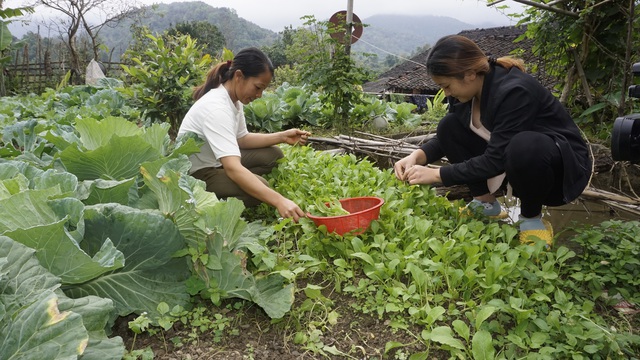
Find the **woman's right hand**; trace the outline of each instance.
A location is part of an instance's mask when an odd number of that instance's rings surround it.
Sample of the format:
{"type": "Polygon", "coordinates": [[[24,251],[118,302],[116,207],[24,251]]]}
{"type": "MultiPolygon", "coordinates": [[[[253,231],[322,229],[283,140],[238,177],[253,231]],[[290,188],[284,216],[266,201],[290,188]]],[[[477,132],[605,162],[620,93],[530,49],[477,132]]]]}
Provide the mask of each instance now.
{"type": "Polygon", "coordinates": [[[281,132],[283,138],[282,142],[286,143],[290,145],[305,145],[309,136],[311,136],[311,133],[307,131],[297,129],[289,129],[281,132]]]}
{"type": "Polygon", "coordinates": [[[297,223],[299,219],[306,216],[303,210],[296,204],[292,201],[286,198],[282,197],[281,201],[278,202],[275,206],[281,217],[286,218],[291,218],[297,223]]]}

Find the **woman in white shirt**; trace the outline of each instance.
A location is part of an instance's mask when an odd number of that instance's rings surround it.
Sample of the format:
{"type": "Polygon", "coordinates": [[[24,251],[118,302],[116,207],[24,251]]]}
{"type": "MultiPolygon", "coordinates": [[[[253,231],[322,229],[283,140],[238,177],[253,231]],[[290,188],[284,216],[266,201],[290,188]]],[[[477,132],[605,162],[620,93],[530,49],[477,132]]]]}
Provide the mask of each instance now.
{"type": "Polygon", "coordinates": [[[233,60],[218,64],[209,71],[205,83],[195,88],[193,96],[196,101],[187,113],[181,124],[178,134],[192,132],[205,140],[200,153],[189,156],[192,164],[190,175],[206,182],[208,191],[215,193],[220,198],[235,197],[243,201],[246,206],[254,206],[263,202],[275,207],[282,217],[292,218],[295,222],[305,215],[298,205],[269,187],[267,181],[261,176],[270,172],[284,154],[277,145],[283,143],[292,145],[305,144],[310,133],[295,128],[271,134],[251,133],[247,129],[243,110],[243,106],[260,97],[273,78],[273,65],[266,55],[258,48],[246,48],[237,53],[233,60]]]}

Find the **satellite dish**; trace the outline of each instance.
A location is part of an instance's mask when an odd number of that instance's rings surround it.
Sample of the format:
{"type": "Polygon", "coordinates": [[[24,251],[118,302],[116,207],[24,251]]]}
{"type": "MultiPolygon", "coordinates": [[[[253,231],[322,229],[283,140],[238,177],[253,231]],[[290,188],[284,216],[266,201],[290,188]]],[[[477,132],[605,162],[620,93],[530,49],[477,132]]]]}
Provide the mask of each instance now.
{"type": "MultiPolygon", "coordinates": [[[[352,29],[351,44],[355,43],[361,36],[363,32],[363,28],[362,23],[358,16],[352,13],[352,29]]],[[[343,10],[337,12],[333,14],[329,20],[329,22],[338,26],[344,26],[346,22],[347,11],[343,10]]],[[[344,33],[340,31],[329,34],[332,38],[340,42],[344,42],[344,38],[346,34],[346,28],[344,33]]]]}

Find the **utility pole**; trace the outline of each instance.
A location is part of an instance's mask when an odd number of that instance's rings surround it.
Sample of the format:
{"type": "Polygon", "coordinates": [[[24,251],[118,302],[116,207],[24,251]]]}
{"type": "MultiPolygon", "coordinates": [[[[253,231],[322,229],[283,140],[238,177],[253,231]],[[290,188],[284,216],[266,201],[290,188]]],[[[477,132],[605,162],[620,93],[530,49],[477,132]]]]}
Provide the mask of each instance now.
{"type": "Polygon", "coordinates": [[[347,29],[345,39],[345,54],[350,55],[351,46],[352,40],[353,18],[353,0],[348,0],[347,9],[346,21],[346,25],[347,29]]]}

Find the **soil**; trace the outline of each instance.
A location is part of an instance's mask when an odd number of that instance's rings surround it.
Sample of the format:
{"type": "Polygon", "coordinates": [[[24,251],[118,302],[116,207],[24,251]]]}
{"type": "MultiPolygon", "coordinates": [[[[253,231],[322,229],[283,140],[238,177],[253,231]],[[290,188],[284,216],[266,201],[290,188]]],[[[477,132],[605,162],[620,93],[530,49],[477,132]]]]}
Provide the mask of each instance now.
{"type": "MultiPolygon", "coordinates": [[[[315,353],[294,343],[295,327],[290,319],[278,322],[274,322],[258,307],[247,302],[238,310],[229,310],[230,306],[212,310],[217,311],[232,320],[233,325],[224,330],[224,334],[218,337],[211,332],[200,333],[197,340],[189,344],[189,334],[194,329],[186,329],[177,324],[168,331],[151,335],[146,332],[136,337],[133,349],[151,348],[155,359],[181,360],[185,359],[214,360],[243,360],[248,359],[265,360],[356,359],[362,360],[385,359],[406,359],[412,353],[425,350],[411,344],[416,340],[406,331],[393,331],[387,321],[378,319],[375,314],[367,315],[353,309],[350,305],[356,301],[346,296],[333,293],[332,300],[334,305],[331,309],[340,314],[335,325],[320,324],[323,334],[319,339],[325,346],[334,346],[342,355],[315,353]],[[385,346],[389,340],[410,345],[389,351],[385,356],[385,346]],[[183,343],[180,347],[174,344],[174,339],[181,339],[183,343]]],[[[114,327],[114,336],[122,336],[127,350],[132,350],[133,333],[128,327],[128,322],[133,320],[134,316],[118,319],[114,327]]],[[[447,354],[439,354],[432,351],[430,359],[448,358],[447,354]]],[[[413,329],[413,334],[420,335],[420,329],[413,329]]],[[[309,323],[305,320],[305,327],[309,323]]]]}
{"type": "MultiPolygon", "coordinates": [[[[218,335],[211,331],[200,332],[177,323],[170,330],[152,335],[146,332],[134,338],[133,333],[128,326],[128,322],[134,319],[135,315],[119,318],[113,328],[114,332],[111,336],[122,336],[126,350],[152,349],[153,357],[142,356],[137,358],[143,360],[155,359],[170,360],[303,360],[322,359],[381,360],[385,359],[402,360],[408,359],[410,354],[428,350],[413,336],[420,336],[421,328],[416,327],[408,330],[393,331],[388,321],[378,319],[375,314],[364,314],[353,309],[351,305],[356,301],[348,296],[332,293],[333,306],[330,308],[340,314],[335,325],[320,324],[323,334],[318,340],[323,344],[335,348],[333,352],[315,352],[294,343],[295,327],[293,319],[285,315],[282,321],[273,321],[256,305],[243,301],[241,307],[235,309],[231,304],[238,304],[238,300],[233,300],[220,308],[210,307],[214,314],[220,314],[226,319],[231,319],[231,325],[218,335]],[[402,347],[392,349],[385,354],[385,345],[391,341],[406,344],[402,347]],[[197,333],[197,339],[193,339],[192,333],[197,333]],[[176,346],[176,340],[183,343],[176,346]]],[[[450,358],[450,353],[439,350],[429,349],[429,360],[446,359],[450,358]]],[[[639,326],[640,316],[631,314],[623,316],[633,329],[639,326]]],[[[303,326],[309,326],[309,319],[300,319],[303,326]]],[[[301,301],[297,300],[293,307],[300,306],[301,301]]],[[[610,307],[602,311],[614,311],[610,307]]],[[[610,319],[617,316],[609,314],[610,319]]]]}

